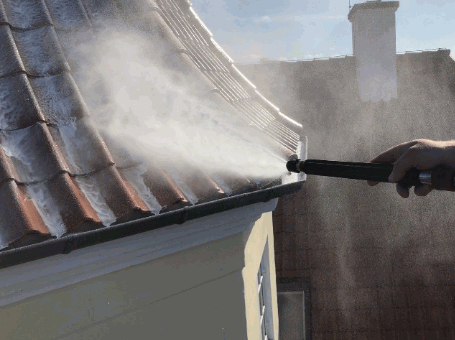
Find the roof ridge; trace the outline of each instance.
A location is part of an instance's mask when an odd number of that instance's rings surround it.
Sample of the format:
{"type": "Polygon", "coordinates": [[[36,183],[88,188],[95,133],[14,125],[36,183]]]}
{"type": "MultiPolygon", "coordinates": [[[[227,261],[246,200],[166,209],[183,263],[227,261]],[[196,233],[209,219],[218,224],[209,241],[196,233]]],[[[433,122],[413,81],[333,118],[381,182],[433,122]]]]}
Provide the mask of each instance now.
{"type": "MultiPolygon", "coordinates": [[[[337,55],[326,57],[319,57],[304,59],[297,59],[285,60],[273,59],[263,58],[259,61],[249,62],[237,62],[234,64],[241,65],[252,65],[256,64],[275,63],[295,63],[300,62],[317,61],[336,60],[354,57],[356,57],[352,54],[348,54],[344,55],[337,55]]],[[[430,49],[418,50],[410,51],[396,52],[397,55],[410,54],[415,54],[428,52],[443,53],[451,50],[447,48],[438,48],[436,49],[430,49]]]]}

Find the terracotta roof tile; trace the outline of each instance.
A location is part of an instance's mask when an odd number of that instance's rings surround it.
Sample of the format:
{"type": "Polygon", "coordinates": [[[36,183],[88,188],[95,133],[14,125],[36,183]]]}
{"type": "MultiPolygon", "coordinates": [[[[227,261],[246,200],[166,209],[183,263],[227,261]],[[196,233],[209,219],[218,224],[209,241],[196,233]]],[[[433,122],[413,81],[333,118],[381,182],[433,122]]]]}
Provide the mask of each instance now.
{"type": "Polygon", "coordinates": [[[11,180],[0,184],[0,200],[2,203],[0,206],[0,213],[2,218],[0,220],[0,246],[5,247],[30,233],[35,232],[50,236],[50,233],[44,222],[38,213],[32,200],[25,195],[25,186],[18,186],[15,181],[11,180]]]}
{"type": "Polygon", "coordinates": [[[202,170],[198,169],[191,165],[183,161],[180,162],[178,167],[174,167],[173,171],[171,176],[177,177],[185,183],[189,190],[193,193],[195,197],[192,203],[200,203],[203,201],[212,200],[218,198],[224,197],[225,193],[217,183],[211,178],[202,170]]]}
{"type": "Polygon", "coordinates": [[[89,119],[82,119],[60,126],[50,126],[48,127],[55,143],[63,156],[68,169],[72,175],[83,175],[100,170],[114,164],[114,160],[101,137],[93,125],[91,124],[89,119]]]}
{"type": "Polygon", "coordinates": [[[114,224],[263,188],[272,182],[260,181],[222,172],[205,172],[185,163],[171,167],[149,160],[125,147],[128,141],[113,138],[95,128],[86,102],[90,99],[108,104],[101,87],[94,99],[78,87],[78,55],[71,52],[71,47],[86,42],[95,32],[108,26],[128,26],[143,32],[161,47],[156,55],[164,59],[165,66],[175,71],[174,79],[177,84],[185,84],[198,96],[207,100],[209,106],[237,115],[235,124],[256,126],[276,142],[281,154],[288,155],[296,151],[299,136],[280,123],[279,111],[255,93],[255,87],[232,65],[232,61],[214,41],[210,32],[195,14],[189,2],[169,0],[149,1],[53,0],[0,0],[0,202],[0,248],[20,247],[27,244],[82,231],[108,227],[114,224]]]}
{"type": "Polygon", "coordinates": [[[80,179],[88,179],[87,183],[93,179],[99,187],[99,191],[104,199],[107,205],[114,214],[116,218],[124,218],[133,213],[133,211],[139,211],[144,212],[144,215],[149,215],[147,206],[140,198],[138,194],[132,188],[132,186],[124,182],[120,174],[115,166],[111,166],[107,168],[86,177],[77,177],[80,179]]]}
{"type": "Polygon", "coordinates": [[[2,131],[0,134],[1,143],[4,150],[9,159],[9,163],[13,165],[18,177],[14,179],[22,183],[29,183],[42,181],[50,178],[60,172],[69,170],[57,146],[53,140],[47,125],[42,123],[38,123],[27,128],[10,131],[2,131]]]}
{"type": "Polygon", "coordinates": [[[6,155],[4,150],[3,147],[0,147],[0,185],[5,181],[9,180],[13,180],[19,178],[18,174],[17,174],[14,166],[12,163],[11,159],[6,155]]]}
{"type": "MultiPolygon", "coordinates": [[[[146,174],[148,170],[144,165],[137,166],[125,169],[119,169],[119,172],[123,180],[131,186],[130,190],[134,189],[141,199],[145,204],[147,208],[152,214],[156,214],[160,212],[163,207],[162,206],[151,190],[151,183],[152,183],[146,174]]],[[[179,197],[172,199],[171,197],[171,202],[178,202],[181,197],[177,196],[179,197]]],[[[170,191],[167,185],[162,189],[170,191]]],[[[162,204],[164,200],[166,200],[161,197],[162,204]]],[[[162,177],[159,181],[163,181],[162,177]]],[[[170,203],[171,206],[174,203],[170,203]]]]}
{"type": "Polygon", "coordinates": [[[83,222],[92,221],[94,226],[102,227],[101,222],[96,212],[80,189],[77,185],[75,178],[71,177],[66,173],[62,173],[49,180],[46,184],[51,195],[57,203],[59,212],[63,223],[66,227],[67,232],[81,231],[80,227],[83,222]]]}
{"type": "Polygon", "coordinates": [[[150,215],[147,205],[141,200],[138,194],[131,185],[124,182],[118,170],[113,165],[98,172],[85,176],[81,176],[75,177],[76,183],[98,215],[103,224],[108,226],[114,223],[127,220],[136,213],[143,216],[150,215]]]}
{"type": "Polygon", "coordinates": [[[213,179],[221,188],[228,196],[234,195],[241,192],[246,192],[251,191],[257,188],[256,184],[245,177],[239,176],[240,175],[235,176],[231,174],[227,173],[219,172],[214,173],[209,174],[213,179]]]}
{"type": "MultiPolygon", "coordinates": [[[[136,170],[142,175],[142,181],[145,186],[148,190],[141,190],[140,192],[144,191],[147,196],[149,190],[151,195],[151,196],[155,198],[164,210],[170,210],[174,207],[182,207],[190,204],[188,200],[179,187],[171,177],[161,169],[150,164],[148,167],[142,166],[136,170]]],[[[137,187],[142,184],[141,182],[137,184],[138,178],[131,182],[131,183],[137,187]]],[[[130,169],[119,170],[126,174],[131,171],[131,167],[130,169]]],[[[131,176],[126,175],[131,179],[131,176]]]]}

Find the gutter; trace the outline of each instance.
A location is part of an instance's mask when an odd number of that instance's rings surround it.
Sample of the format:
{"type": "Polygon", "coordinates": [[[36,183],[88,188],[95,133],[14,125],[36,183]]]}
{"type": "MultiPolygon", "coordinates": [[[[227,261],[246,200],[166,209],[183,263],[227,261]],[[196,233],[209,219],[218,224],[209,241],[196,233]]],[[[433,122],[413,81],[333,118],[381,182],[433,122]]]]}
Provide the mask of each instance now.
{"type": "Polygon", "coordinates": [[[233,196],[178,209],[160,214],[90,231],[70,234],[57,239],[52,239],[18,248],[0,252],[0,269],[60,254],[67,254],[74,250],[83,248],[156,229],[171,225],[182,224],[187,221],[245,206],[261,202],[267,202],[272,199],[296,192],[303,186],[304,180],[287,184],[274,186],[264,189],[233,196]]]}

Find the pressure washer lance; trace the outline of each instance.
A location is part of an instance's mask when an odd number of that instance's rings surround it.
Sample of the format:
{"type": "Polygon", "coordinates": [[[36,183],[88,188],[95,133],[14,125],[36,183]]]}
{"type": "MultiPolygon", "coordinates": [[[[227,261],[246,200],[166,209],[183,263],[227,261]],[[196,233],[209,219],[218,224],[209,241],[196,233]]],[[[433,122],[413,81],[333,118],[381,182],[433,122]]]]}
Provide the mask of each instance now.
{"type": "MultiPolygon", "coordinates": [[[[289,172],[303,172],[309,175],[314,175],[373,181],[380,182],[388,182],[388,178],[393,169],[393,165],[386,163],[343,162],[322,160],[308,159],[304,161],[294,158],[288,161],[286,166],[289,172]]],[[[400,182],[403,186],[410,187],[422,184],[430,184],[436,189],[440,190],[455,191],[455,169],[442,165],[430,170],[425,170],[421,171],[414,168],[410,170],[400,182]]]]}

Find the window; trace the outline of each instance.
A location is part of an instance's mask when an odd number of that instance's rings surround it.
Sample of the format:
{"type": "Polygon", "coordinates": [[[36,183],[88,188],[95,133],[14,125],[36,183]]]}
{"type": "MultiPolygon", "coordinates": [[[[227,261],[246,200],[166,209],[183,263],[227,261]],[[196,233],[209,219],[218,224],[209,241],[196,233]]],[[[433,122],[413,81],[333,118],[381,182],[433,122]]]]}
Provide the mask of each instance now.
{"type": "Polygon", "coordinates": [[[266,242],[265,249],[263,253],[258,272],[257,276],[259,309],[260,323],[260,328],[261,340],[273,340],[273,319],[271,300],[270,275],[269,276],[270,270],[269,263],[268,242],[266,242]]]}
{"type": "Polygon", "coordinates": [[[310,289],[309,280],[304,278],[277,279],[279,326],[279,336],[280,340],[311,340],[310,289]]]}

